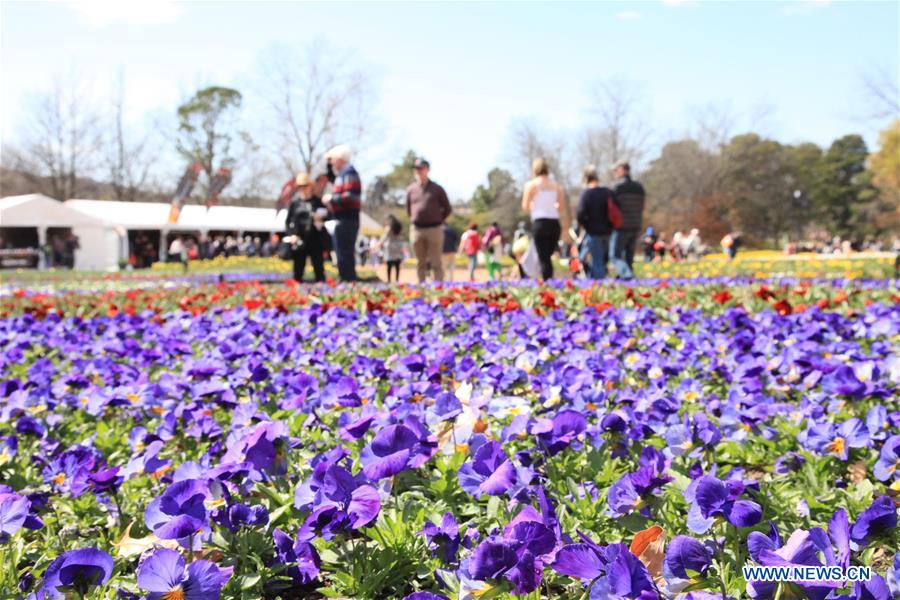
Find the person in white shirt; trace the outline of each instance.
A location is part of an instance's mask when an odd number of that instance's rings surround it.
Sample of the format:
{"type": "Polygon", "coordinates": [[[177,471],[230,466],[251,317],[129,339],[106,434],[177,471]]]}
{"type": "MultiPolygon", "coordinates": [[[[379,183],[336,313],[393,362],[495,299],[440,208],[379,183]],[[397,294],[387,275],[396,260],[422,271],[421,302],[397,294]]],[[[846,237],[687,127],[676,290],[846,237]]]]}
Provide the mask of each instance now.
{"type": "Polygon", "coordinates": [[[564,243],[571,243],[569,228],[571,220],[568,204],[561,186],[549,177],[549,168],[545,159],[539,158],[532,163],[533,178],[525,184],[522,202],[523,211],[529,214],[532,220],[532,235],[540,261],[542,279],[548,280],[553,277],[552,255],[557,251],[561,235],[564,243]]]}

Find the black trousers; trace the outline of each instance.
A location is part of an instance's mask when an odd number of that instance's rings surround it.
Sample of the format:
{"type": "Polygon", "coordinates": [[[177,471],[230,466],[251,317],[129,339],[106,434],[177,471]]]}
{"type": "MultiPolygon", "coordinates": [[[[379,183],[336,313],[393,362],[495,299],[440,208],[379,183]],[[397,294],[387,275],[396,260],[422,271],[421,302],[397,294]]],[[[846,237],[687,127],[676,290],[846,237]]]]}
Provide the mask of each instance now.
{"type": "Polygon", "coordinates": [[[311,261],[316,282],[325,282],[325,276],[323,252],[321,247],[317,245],[304,244],[294,251],[293,278],[300,283],[303,279],[307,258],[311,261]]]}
{"type": "Polygon", "coordinates": [[[533,223],[533,236],[535,245],[541,265],[542,279],[547,280],[553,278],[553,272],[552,255],[557,251],[561,233],[560,221],[557,219],[536,219],[533,223]]]}
{"type": "Polygon", "coordinates": [[[392,282],[391,275],[393,270],[396,274],[394,281],[399,281],[399,279],[401,260],[397,259],[398,260],[392,260],[386,261],[387,267],[387,278],[388,282],[392,282]]]}

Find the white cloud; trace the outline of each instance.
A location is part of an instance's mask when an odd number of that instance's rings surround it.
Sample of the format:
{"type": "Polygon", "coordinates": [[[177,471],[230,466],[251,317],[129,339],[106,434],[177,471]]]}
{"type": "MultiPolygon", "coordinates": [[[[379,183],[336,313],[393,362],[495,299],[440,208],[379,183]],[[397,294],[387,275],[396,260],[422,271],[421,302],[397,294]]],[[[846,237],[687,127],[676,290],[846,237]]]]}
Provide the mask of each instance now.
{"type": "Polygon", "coordinates": [[[174,22],[182,12],[182,7],[173,0],[72,0],[63,3],[91,26],[99,28],[118,23],[137,25],[153,25],[174,22]]]}
{"type": "Polygon", "coordinates": [[[795,0],[795,1],[788,3],[782,7],[782,13],[789,16],[798,15],[804,15],[809,14],[817,10],[825,7],[831,4],[831,0],[795,0]]]}
{"type": "Polygon", "coordinates": [[[616,14],[616,17],[621,20],[636,20],[642,18],[642,13],[637,11],[623,11],[616,14]]]}

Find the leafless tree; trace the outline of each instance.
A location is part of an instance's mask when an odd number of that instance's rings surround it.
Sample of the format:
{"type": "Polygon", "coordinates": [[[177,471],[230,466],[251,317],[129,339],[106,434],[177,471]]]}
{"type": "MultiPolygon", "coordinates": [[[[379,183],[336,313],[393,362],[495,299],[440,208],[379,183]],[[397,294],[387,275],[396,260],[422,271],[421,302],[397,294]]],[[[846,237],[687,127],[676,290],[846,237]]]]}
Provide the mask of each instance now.
{"type": "Polygon", "coordinates": [[[102,130],[100,114],[90,98],[88,87],[77,75],[71,74],[67,77],[55,77],[50,90],[34,94],[30,101],[31,113],[23,129],[19,164],[47,183],[45,193],[60,200],[77,197],[79,188],[79,178],[89,175],[98,164],[102,138],[102,130]]]}
{"type": "Polygon", "coordinates": [[[888,70],[882,67],[871,67],[860,76],[861,90],[868,111],[865,117],[874,120],[891,120],[900,118],[900,84],[896,75],[892,76],[888,70]]]}
{"type": "Polygon", "coordinates": [[[353,54],[337,50],[317,40],[302,50],[284,46],[273,46],[262,56],[261,61],[263,75],[260,93],[273,112],[273,132],[278,144],[278,158],[291,173],[300,170],[310,171],[321,162],[325,151],[337,143],[347,144],[359,151],[375,138],[380,130],[380,123],[376,113],[378,95],[374,81],[369,70],[355,63],[353,54]]]}
{"type": "Polygon", "coordinates": [[[594,82],[588,89],[591,105],[589,111],[590,120],[579,139],[579,155],[583,162],[596,165],[601,169],[610,165],[617,160],[627,160],[633,163],[639,163],[648,150],[651,132],[648,123],[649,110],[645,95],[639,86],[625,77],[619,76],[594,82]]]}
{"type": "Polygon", "coordinates": [[[568,149],[565,136],[549,132],[542,128],[534,118],[525,118],[514,120],[510,125],[505,157],[520,185],[532,177],[531,170],[532,162],[539,157],[548,160],[552,176],[566,188],[570,187],[571,182],[570,171],[568,167],[568,149]]]}
{"type": "Polygon", "coordinates": [[[112,110],[109,131],[106,141],[105,160],[110,184],[117,200],[135,201],[147,182],[152,167],[155,161],[151,133],[147,132],[133,140],[126,130],[125,119],[125,89],[123,72],[120,70],[116,80],[116,87],[111,98],[112,110]]]}

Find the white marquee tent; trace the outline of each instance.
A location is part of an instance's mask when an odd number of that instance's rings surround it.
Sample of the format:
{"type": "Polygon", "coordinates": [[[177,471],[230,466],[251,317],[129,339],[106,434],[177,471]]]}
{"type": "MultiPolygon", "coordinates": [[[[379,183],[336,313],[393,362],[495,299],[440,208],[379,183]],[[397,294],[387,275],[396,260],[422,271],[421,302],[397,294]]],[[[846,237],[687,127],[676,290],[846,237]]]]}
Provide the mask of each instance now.
{"type": "Polygon", "coordinates": [[[79,269],[98,270],[107,270],[118,267],[117,262],[123,238],[126,234],[125,230],[106,220],[73,209],[56,200],[40,194],[19,195],[0,199],[0,227],[21,228],[31,228],[37,230],[38,247],[42,247],[47,241],[47,229],[52,228],[69,228],[79,238],[80,248],[75,254],[75,267],[79,269]]]}
{"type": "MultiPolygon", "coordinates": [[[[158,231],[163,246],[170,232],[207,233],[213,231],[233,232],[243,234],[282,232],[285,226],[286,211],[277,212],[272,208],[221,206],[184,205],[177,223],[168,223],[170,207],[169,203],[129,202],[80,199],[71,199],[63,203],[39,194],[24,195],[0,199],[0,226],[37,228],[39,245],[45,244],[47,227],[70,228],[79,237],[80,248],[76,253],[76,268],[95,270],[116,270],[121,260],[127,259],[129,251],[128,231],[158,231]]],[[[382,226],[363,212],[360,218],[361,230],[369,232],[381,231],[382,226]]],[[[328,222],[329,230],[333,231],[333,222],[328,222]]],[[[165,249],[160,247],[161,258],[165,249]]]]}
{"type": "MultiPolygon", "coordinates": [[[[66,206],[89,215],[115,223],[129,229],[157,230],[165,232],[183,231],[188,232],[228,231],[243,232],[280,232],[284,230],[286,214],[284,210],[277,213],[273,208],[242,207],[217,205],[208,209],[202,205],[183,205],[177,224],[167,223],[170,205],[163,203],[106,201],[98,200],[73,199],[65,202],[66,206]]],[[[381,231],[384,227],[368,215],[361,212],[360,221],[361,231],[381,231]]]]}

